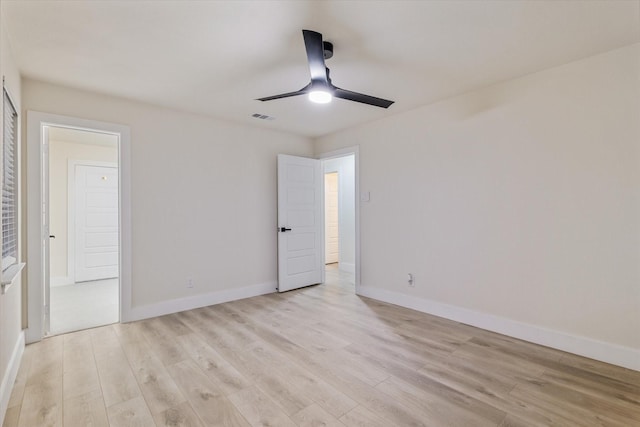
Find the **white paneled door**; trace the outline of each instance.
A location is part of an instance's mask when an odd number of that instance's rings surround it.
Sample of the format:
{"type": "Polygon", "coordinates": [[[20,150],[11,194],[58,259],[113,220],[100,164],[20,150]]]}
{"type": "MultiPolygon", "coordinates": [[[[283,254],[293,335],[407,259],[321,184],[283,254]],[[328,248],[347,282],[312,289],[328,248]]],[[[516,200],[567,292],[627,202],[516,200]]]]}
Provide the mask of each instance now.
{"type": "Polygon", "coordinates": [[[322,248],[323,244],[322,187],[321,161],[313,159],[286,155],[278,155],[278,291],[282,292],[322,282],[323,259],[322,248]]]}
{"type": "Polygon", "coordinates": [[[75,231],[75,281],[79,282],[118,277],[119,270],[118,265],[118,169],[114,167],[76,165],[75,176],[75,191],[76,203],[75,220],[76,224],[75,231]]]}

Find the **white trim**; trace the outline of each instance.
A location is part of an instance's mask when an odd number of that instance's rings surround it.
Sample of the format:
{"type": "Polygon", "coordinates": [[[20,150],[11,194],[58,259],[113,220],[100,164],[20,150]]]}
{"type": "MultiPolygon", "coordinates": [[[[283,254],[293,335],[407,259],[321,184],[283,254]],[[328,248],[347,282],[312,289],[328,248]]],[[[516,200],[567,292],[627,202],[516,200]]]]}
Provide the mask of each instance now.
{"type": "Polygon", "coordinates": [[[401,306],[498,333],[567,352],[635,370],[640,371],[640,349],[626,347],[564,332],[550,329],[460,307],[450,305],[439,302],[381,289],[368,287],[360,287],[358,295],[401,306]]]}
{"type": "MultiPolygon", "coordinates": [[[[72,284],[75,283],[76,273],[75,275],[76,261],[76,223],[75,219],[76,211],[76,190],[75,185],[76,175],[75,171],[77,165],[86,166],[93,166],[118,168],[118,163],[100,161],[84,160],[69,159],[67,163],[67,223],[67,274],[72,284]]],[[[50,286],[56,286],[51,283],[50,286]]]]}
{"type": "Polygon", "coordinates": [[[4,273],[8,268],[17,263],[17,261],[16,257],[10,256],[6,256],[8,257],[3,258],[1,262],[2,272],[4,273]]]}
{"type": "Polygon", "coordinates": [[[2,272],[1,289],[0,294],[5,294],[7,290],[11,287],[27,263],[14,263],[2,272]]]}
{"type": "MultiPolygon", "coordinates": [[[[355,146],[347,147],[340,149],[327,152],[321,153],[316,156],[319,159],[324,160],[354,155],[355,171],[354,169],[355,187],[355,264],[354,268],[355,278],[355,291],[358,295],[361,284],[360,275],[361,271],[360,242],[360,203],[359,199],[360,189],[359,162],[359,145],[355,146]]],[[[324,253],[324,246],[323,248],[323,255],[324,253]]]]}
{"type": "Polygon", "coordinates": [[[5,417],[13,387],[16,379],[24,351],[25,347],[25,334],[21,331],[15,344],[6,370],[4,374],[2,382],[0,385],[0,423],[2,423],[5,417]]]}
{"type": "Polygon", "coordinates": [[[230,289],[164,301],[153,304],[133,307],[127,320],[132,321],[140,320],[198,308],[262,295],[276,292],[277,288],[277,281],[269,282],[247,286],[239,288],[230,289]]]}
{"type": "Polygon", "coordinates": [[[41,218],[41,206],[43,194],[42,181],[42,148],[44,126],[64,127],[95,132],[112,134],[118,136],[119,160],[120,236],[120,320],[127,321],[131,316],[131,258],[132,254],[131,233],[131,153],[130,129],[128,126],[98,121],[31,111],[27,111],[27,235],[29,264],[27,268],[28,286],[28,305],[27,309],[28,325],[25,338],[28,343],[41,340],[44,335],[44,256],[41,241],[44,235],[41,218]]]}

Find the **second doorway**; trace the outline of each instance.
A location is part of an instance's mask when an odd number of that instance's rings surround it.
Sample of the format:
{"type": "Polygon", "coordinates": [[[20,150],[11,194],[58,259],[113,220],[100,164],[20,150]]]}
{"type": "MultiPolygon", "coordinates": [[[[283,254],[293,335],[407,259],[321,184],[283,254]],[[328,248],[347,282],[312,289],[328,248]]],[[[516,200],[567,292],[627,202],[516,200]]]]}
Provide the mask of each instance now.
{"type": "Polygon", "coordinates": [[[328,278],[339,274],[341,283],[348,282],[353,286],[355,282],[356,252],[356,223],[355,159],[355,155],[350,154],[345,156],[323,159],[325,210],[324,214],[325,220],[325,273],[328,278]]]}
{"type": "Polygon", "coordinates": [[[119,322],[119,228],[118,139],[117,135],[60,127],[50,126],[48,130],[48,170],[50,250],[49,263],[49,319],[48,336],[119,322]]]}

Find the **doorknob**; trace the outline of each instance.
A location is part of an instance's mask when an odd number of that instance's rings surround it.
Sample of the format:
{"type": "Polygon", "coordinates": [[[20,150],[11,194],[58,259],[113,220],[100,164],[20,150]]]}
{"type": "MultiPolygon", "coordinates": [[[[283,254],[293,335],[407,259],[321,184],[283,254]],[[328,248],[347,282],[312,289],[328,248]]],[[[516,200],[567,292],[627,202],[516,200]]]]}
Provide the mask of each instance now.
{"type": "Polygon", "coordinates": [[[54,235],[49,235],[49,238],[51,238],[55,239],[57,237],[54,235]]]}
{"type": "Polygon", "coordinates": [[[291,231],[291,228],[289,228],[281,227],[280,230],[282,232],[291,231]]]}

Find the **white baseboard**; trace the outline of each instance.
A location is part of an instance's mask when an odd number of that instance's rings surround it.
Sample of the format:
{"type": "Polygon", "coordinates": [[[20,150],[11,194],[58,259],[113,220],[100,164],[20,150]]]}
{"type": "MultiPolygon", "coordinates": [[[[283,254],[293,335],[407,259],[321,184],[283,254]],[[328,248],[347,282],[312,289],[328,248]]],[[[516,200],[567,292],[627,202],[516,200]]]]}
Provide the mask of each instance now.
{"type": "Polygon", "coordinates": [[[122,313],[122,321],[126,322],[140,320],[193,309],[222,303],[266,294],[275,292],[277,287],[277,282],[270,282],[214,292],[165,301],[159,303],[141,306],[134,306],[129,313],[122,313]]]}
{"type": "Polygon", "coordinates": [[[5,371],[0,384],[0,426],[3,423],[6,413],[13,387],[20,365],[25,346],[25,337],[23,332],[20,332],[11,355],[6,371],[5,371]]]}
{"type": "Polygon", "coordinates": [[[339,262],[338,266],[339,270],[353,274],[355,274],[355,263],[353,263],[339,262]]]}
{"type": "Polygon", "coordinates": [[[374,288],[361,286],[357,289],[359,295],[423,312],[487,330],[593,359],[635,370],[640,371],[640,350],[567,333],[467,309],[431,300],[423,299],[400,293],[374,288]]]}
{"type": "Polygon", "coordinates": [[[50,285],[51,287],[62,286],[71,285],[75,283],[73,279],[71,277],[67,276],[60,276],[58,277],[51,277],[50,280],[50,285]]]}

